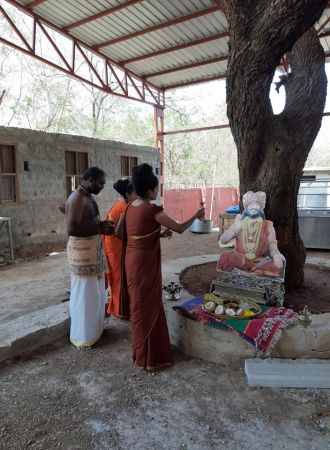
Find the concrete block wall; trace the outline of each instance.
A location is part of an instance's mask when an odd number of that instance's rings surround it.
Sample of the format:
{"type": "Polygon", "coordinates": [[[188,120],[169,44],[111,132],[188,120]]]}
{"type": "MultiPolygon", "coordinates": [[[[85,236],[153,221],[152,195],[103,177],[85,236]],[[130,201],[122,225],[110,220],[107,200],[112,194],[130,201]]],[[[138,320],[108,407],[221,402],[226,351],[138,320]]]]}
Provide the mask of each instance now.
{"type": "MultiPolygon", "coordinates": [[[[66,237],[65,219],[57,207],[66,201],[65,158],[65,151],[77,151],[89,153],[90,165],[102,168],[107,173],[105,189],[96,197],[102,217],[106,214],[111,205],[117,200],[118,194],[113,190],[112,185],[121,175],[120,160],[121,155],[138,157],[138,163],[147,162],[155,168],[159,166],[159,150],[155,148],[128,144],[120,142],[103,140],[78,136],[42,132],[16,128],[0,127],[0,143],[5,144],[16,145],[16,161],[18,196],[16,203],[0,204],[0,216],[7,216],[12,218],[13,240],[16,248],[32,244],[64,242],[66,237]],[[28,161],[28,171],[24,171],[24,161],[28,161]]],[[[4,245],[7,239],[5,231],[0,229],[0,245],[4,245]]]]}

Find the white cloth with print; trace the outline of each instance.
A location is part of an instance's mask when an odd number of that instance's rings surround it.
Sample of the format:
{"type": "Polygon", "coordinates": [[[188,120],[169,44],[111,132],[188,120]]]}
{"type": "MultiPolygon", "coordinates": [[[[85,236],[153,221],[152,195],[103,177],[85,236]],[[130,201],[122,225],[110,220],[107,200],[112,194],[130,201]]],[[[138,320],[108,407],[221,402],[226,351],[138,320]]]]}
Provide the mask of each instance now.
{"type": "Polygon", "coordinates": [[[105,311],[106,294],[104,277],[93,277],[85,278],[71,274],[70,314],[71,318],[70,339],[71,343],[78,347],[90,346],[96,343],[100,338],[103,332],[105,311]]]}

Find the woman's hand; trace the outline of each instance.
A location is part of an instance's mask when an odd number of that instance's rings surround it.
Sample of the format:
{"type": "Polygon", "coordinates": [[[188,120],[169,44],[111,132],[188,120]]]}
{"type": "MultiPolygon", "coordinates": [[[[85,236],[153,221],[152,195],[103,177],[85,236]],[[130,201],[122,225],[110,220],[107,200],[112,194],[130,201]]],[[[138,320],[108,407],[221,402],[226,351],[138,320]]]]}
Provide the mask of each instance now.
{"type": "Polygon", "coordinates": [[[102,221],[99,228],[100,228],[100,234],[107,235],[111,235],[115,233],[116,228],[114,223],[110,221],[102,221]]]}
{"type": "Polygon", "coordinates": [[[172,231],[166,228],[165,230],[161,232],[160,237],[165,238],[171,239],[172,237],[172,233],[173,235],[172,231]]]}

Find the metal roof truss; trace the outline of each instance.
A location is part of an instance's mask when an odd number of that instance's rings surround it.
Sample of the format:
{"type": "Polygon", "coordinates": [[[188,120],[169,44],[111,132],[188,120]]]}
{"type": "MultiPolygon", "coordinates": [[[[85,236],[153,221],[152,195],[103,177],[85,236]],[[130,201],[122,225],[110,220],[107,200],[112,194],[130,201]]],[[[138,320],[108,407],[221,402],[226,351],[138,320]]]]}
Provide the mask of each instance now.
{"type": "MultiPolygon", "coordinates": [[[[154,106],[165,107],[164,91],[155,86],[99,52],[31,11],[14,0],[0,0],[0,11],[7,24],[2,23],[1,28],[6,31],[0,37],[1,42],[35,58],[83,82],[110,94],[150,104],[154,106]],[[26,25],[19,28],[18,20],[26,25]]],[[[33,5],[40,4],[43,0],[36,0],[33,5]]]]}

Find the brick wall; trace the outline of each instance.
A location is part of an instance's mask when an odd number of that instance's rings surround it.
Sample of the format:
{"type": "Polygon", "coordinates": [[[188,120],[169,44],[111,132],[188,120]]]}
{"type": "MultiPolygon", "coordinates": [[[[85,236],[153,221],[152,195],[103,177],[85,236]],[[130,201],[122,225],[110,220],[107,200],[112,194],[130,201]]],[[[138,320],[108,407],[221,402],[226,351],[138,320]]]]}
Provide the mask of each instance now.
{"type": "MultiPolygon", "coordinates": [[[[119,142],[102,140],[70,135],[58,134],[15,128],[0,127],[0,143],[16,145],[17,178],[18,182],[18,198],[16,203],[0,204],[0,216],[8,216],[12,218],[14,244],[16,248],[26,245],[40,243],[61,242],[66,240],[65,218],[57,208],[66,201],[65,162],[65,150],[88,152],[90,165],[101,167],[107,174],[105,189],[96,197],[102,217],[119,196],[113,189],[112,185],[120,176],[120,155],[138,156],[138,163],[147,162],[154,167],[159,167],[159,149],[127,144],[119,142]],[[24,161],[28,162],[28,170],[24,171],[24,161]]],[[[4,229],[0,227],[0,243],[6,241],[7,237],[4,229]]]]}

